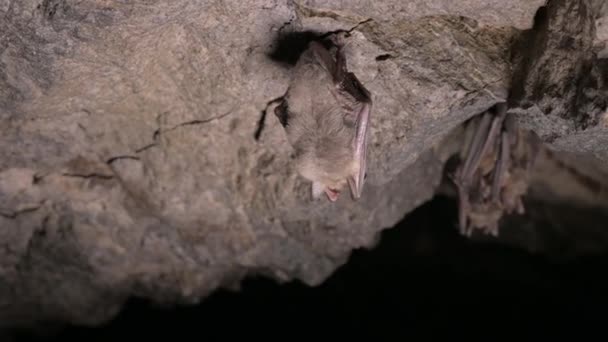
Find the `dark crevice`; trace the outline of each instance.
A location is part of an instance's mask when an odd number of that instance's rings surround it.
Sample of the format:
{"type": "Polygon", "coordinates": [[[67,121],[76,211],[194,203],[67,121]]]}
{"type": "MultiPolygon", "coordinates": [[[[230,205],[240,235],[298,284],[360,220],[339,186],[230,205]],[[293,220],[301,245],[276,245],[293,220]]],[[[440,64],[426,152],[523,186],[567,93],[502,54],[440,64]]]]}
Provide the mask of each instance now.
{"type": "Polygon", "coordinates": [[[384,61],[395,57],[390,54],[383,54],[375,57],[375,60],[378,61],[384,61]]]}
{"type": "MultiPolygon", "coordinates": [[[[449,330],[452,336],[477,335],[484,338],[508,332],[517,336],[533,333],[543,336],[562,334],[572,329],[578,333],[583,326],[585,331],[605,329],[606,318],[603,313],[608,305],[608,280],[603,274],[608,264],[608,249],[557,261],[539,253],[533,253],[490,237],[471,240],[458,234],[456,226],[456,202],[444,197],[438,197],[415,210],[395,227],[384,231],[379,245],[371,250],[355,250],[348,262],[318,287],[309,287],[297,281],[281,285],[269,278],[251,277],[244,281],[240,291],[219,290],[197,305],[179,305],[163,307],[145,300],[132,298],[118,317],[100,327],[67,327],[40,341],[110,341],[119,338],[144,340],[161,336],[176,340],[186,339],[205,340],[247,338],[283,338],[296,331],[300,338],[316,338],[322,328],[325,336],[374,340],[405,340],[418,335],[432,338],[441,333],[436,326],[449,330]],[[302,322],[315,328],[302,330],[302,322]]],[[[567,215],[572,219],[564,221],[550,215],[561,207],[539,207],[525,216],[534,217],[537,233],[553,239],[547,248],[556,253],[577,246],[577,240],[568,239],[560,229],[582,235],[585,228],[592,229],[591,239],[607,216],[591,210],[578,209],[568,205],[567,215]],[[584,219],[575,219],[578,212],[584,219]]],[[[505,234],[514,235],[531,232],[529,218],[513,217],[505,234]]]]}
{"type": "Polygon", "coordinates": [[[371,18],[358,23],[348,30],[338,30],[326,32],[312,31],[286,32],[279,32],[271,49],[271,51],[267,54],[270,59],[281,64],[290,66],[294,66],[297,62],[302,53],[306,50],[310,42],[315,41],[319,42],[325,46],[330,47],[331,43],[326,39],[331,36],[340,33],[344,33],[348,34],[357,29],[360,26],[373,20],[371,18]]]}
{"type": "Polygon", "coordinates": [[[601,75],[600,66],[593,52],[593,39],[595,28],[592,15],[587,7],[589,3],[583,0],[549,0],[546,5],[537,11],[532,29],[523,32],[511,47],[512,59],[515,66],[511,84],[512,97],[510,107],[528,108],[536,105],[544,114],[558,116],[571,122],[580,130],[596,125],[598,112],[603,110],[608,102],[604,82],[605,75],[601,75]]]}
{"type": "Polygon", "coordinates": [[[548,25],[547,4],[537,10],[534,19],[534,24],[532,28],[523,32],[510,49],[513,53],[512,59],[518,58],[517,66],[513,73],[510,89],[509,104],[509,108],[519,106],[524,108],[531,105],[521,103],[526,93],[526,81],[534,62],[539,59],[540,55],[544,52],[544,48],[546,44],[548,25]]]}
{"type": "Polygon", "coordinates": [[[256,130],[254,133],[254,138],[257,142],[260,138],[262,133],[265,126],[266,118],[268,109],[274,104],[281,102],[281,104],[282,97],[278,97],[274,99],[267,102],[265,109],[262,110],[260,114],[260,118],[257,125],[256,130]]]}
{"type": "Polygon", "coordinates": [[[266,108],[260,112],[260,117],[256,126],[256,129],[254,133],[254,138],[257,142],[260,138],[261,134],[265,126],[266,117],[268,108],[266,108]]]}
{"type": "Polygon", "coordinates": [[[311,41],[318,41],[323,35],[323,33],[312,31],[303,31],[299,32],[281,32],[276,39],[273,47],[268,56],[272,61],[292,66],[296,64],[300,56],[306,49],[311,41]]]}

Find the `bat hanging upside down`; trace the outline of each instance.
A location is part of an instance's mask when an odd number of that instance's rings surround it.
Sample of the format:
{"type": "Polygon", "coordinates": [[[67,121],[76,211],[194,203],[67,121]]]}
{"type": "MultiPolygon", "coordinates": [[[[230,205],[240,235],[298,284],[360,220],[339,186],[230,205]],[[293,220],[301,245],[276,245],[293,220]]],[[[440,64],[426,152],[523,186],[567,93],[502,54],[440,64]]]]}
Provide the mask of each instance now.
{"type": "Polygon", "coordinates": [[[458,189],[459,205],[459,224],[462,235],[470,236],[475,228],[495,236],[498,235],[498,224],[503,214],[516,212],[522,215],[524,211],[522,197],[527,191],[531,169],[537,156],[541,143],[537,136],[532,132],[518,128],[514,117],[507,115],[507,103],[499,103],[494,107],[495,111],[488,111],[472,119],[465,140],[465,146],[461,157],[463,161],[457,169],[453,179],[458,189]]]}
{"type": "Polygon", "coordinates": [[[361,196],[366,174],[367,135],[372,104],[371,94],[359,81],[355,75],[347,70],[342,40],[336,39],[332,48],[328,50],[321,43],[313,41],[299,59],[294,69],[291,82],[279,105],[275,109],[275,113],[285,128],[290,144],[294,147],[296,168],[300,175],[312,182],[312,195],[315,199],[325,192],[330,201],[336,201],[342,189],[348,184],[353,199],[358,200],[361,196]]]}

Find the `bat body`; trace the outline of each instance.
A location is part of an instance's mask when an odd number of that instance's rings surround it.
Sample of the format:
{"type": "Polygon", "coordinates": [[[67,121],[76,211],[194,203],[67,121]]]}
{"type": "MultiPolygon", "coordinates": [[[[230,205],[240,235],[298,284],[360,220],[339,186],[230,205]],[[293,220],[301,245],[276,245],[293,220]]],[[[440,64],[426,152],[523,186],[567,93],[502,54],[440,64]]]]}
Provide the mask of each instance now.
{"type": "Polygon", "coordinates": [[[306,50],[300,57],[294,69],[292,79],[280,105],[275,108],[275,113],[285,128],[290,144],[294,147],[296,168],[301,176],[312,182],[312,196],[317,199],[324,192],[330,201],[336,201],[342,189],[348,184],[353,199],[360,198],[365,178],[366,168],[367,135],[372,102],[370,93],[359,81],[354,74],[347,71],[345,57],[340,43],[333,53],[318,42],[311,42],[306,50]]]}
{"type": "Polygon", "coordinates": [[[463,161],[458,167],[454,180],[458,189],[459,203],[459,224],[462,234],[470,236],[475,229],[497,236],[499,223],[504,214],[515,212],[522,214],[524,210],[522,198],[528,190],[530,173],[537,155],[541,143],[532,132],[528,132],[518,128],[514,117],[507,114],[507,103],[498,103],[493,111],[487,111],[471,121],[472,136],[461,156],[463,161]]]}

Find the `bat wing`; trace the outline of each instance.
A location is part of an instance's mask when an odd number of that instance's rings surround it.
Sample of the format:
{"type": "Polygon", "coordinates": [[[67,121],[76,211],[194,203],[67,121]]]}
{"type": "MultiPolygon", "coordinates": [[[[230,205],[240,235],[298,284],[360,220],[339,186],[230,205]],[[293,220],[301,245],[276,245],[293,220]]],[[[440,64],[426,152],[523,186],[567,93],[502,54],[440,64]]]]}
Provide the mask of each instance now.
{"type": "MultiPolygon", "coordinates": [[[[353,197],[357,199],[360,198],[366,174],[367,150],[368,130],[372,104],[371,98],[365,92],[359,92],[358,95],[365,99],[355,108],[352,114],[356,116],[356,133],[353,143],[354,157],[357,162],[357,169],[354,175],[348,178],[348,183],[353,197]]],[[[353,76],[353,80],[359,81],[353,76]]]]}
{"type": "Polygon", "coordinates": [[[349,106],[350,115],[354,118],[356,132],[353,141],[353,157],[356,162],[357,167],[355,172],[347,178],[352,196],[356,199],[360,198],[365,179],[366,171],[368,130],[372,106],[372,101],[370,92],[365,88],[353,73],[347,70],[346,59],[341,47],[338,47],[335,60],[331,55],[327,49],[317,42],[312,42],[311,47],[317,60],[330,74],[340,96],[346,97],[355,105],[349,106]]]}

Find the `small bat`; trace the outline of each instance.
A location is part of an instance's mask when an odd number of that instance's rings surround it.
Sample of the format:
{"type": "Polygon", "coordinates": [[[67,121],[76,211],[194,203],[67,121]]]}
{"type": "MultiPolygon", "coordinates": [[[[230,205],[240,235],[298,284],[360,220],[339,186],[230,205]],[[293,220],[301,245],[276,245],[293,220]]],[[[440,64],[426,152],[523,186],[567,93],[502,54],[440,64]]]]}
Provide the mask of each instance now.
{"type": "Polygon", "coordinates": [[[533,133],[518,128],[515,118],[507,113],[507,102],[497,103],[494,111],[487,111],[471,121],[473,133],[466,149],[463,153],[464,160],[456,171],[455,183],[458,189],[459,205],[459,224],[462,235],[470,236],[475,228],[491,234],[497,236],[499,221],[505,213],[509,214],[515,211],[522,215],[524,210],[522,198],[525,194],[529,185],[529,176],[540,147],[540,142],[533,133]]]}
{"type": "Polygon", "coordinates": [[[275,109],[275,114],[285,128],[290,144],[294,147],[296,168],[299,174],[312,183],[312,195],[315,200],[324,192],[332,203],[337,200],[343,187],[348,184],[353,199],[357,201],[361,196],[366,174],[367,137],[372,104],[371,94],[360,82],[354,74],[348,71],[342,43],[338,41],[332,49],[333,54],[320,43],[312,41],[295,65],[291,82],[279,105],[275,109]]]}

